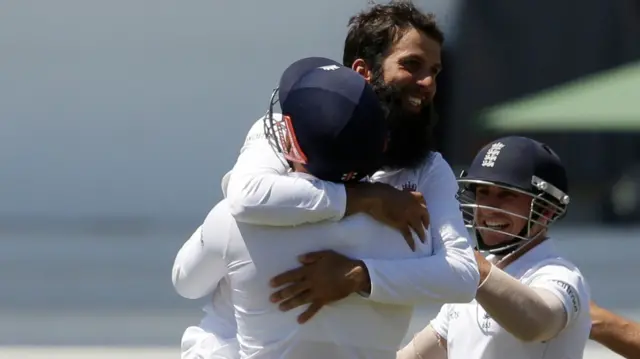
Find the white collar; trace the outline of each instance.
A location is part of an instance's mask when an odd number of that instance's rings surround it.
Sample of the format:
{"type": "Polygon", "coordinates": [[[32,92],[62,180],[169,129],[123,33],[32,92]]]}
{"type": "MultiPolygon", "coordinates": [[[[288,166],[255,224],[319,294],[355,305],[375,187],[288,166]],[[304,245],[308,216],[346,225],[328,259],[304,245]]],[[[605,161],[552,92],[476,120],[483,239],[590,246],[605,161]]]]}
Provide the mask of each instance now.
{"type": "MultiPolygon", "coordinates": [[[[503,269],[506,272],[512,275],[519,273],[522,269],[527,270],[531,263],[536,263],[541,261],[556,253],[556,249],[552,238],[548,238],[525,253],[520,257],[503,269]]],[[[494,255],[489,255],[486,259],[494,263],[501,258],[494,255]]]]}

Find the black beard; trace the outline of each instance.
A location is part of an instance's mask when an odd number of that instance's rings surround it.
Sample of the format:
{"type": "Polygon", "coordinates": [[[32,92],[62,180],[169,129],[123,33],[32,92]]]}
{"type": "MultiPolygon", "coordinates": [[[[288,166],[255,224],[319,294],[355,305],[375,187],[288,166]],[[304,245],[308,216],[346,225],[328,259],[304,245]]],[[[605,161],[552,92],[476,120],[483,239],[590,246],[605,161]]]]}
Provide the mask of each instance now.
{"type": "Polygon", "coordinates": [[[390,136],[383,166],[392,169],[408,168],[412,169],[421,166],[434,149],[433,127],[437,120],[437,116],[431,103],[427,104],[417,113],[404,109],[402,102],[407,89],[385,84],[380,73],[374,74],[371,84],[387,112],[387,117],[390,130],[390,136]]]}

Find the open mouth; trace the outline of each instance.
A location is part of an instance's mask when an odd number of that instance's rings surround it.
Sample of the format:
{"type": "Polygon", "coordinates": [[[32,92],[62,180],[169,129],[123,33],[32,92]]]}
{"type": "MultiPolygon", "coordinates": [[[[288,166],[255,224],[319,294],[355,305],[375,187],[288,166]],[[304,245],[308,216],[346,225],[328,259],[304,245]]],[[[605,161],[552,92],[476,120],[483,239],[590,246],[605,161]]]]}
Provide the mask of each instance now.
{"type": "Polygon", "coordinates": [[[408,96],[408,101],[412,106],[417,107],[421,107],[422,105],[422,98],[410,96],[409,98],[408,96]]]}
{"type": "Polygon", "coordinates": [[[493,230],[504,231],[509,225],[508,223],[496,221],[484,221],[485,227],[486,227],[493,230]]]}

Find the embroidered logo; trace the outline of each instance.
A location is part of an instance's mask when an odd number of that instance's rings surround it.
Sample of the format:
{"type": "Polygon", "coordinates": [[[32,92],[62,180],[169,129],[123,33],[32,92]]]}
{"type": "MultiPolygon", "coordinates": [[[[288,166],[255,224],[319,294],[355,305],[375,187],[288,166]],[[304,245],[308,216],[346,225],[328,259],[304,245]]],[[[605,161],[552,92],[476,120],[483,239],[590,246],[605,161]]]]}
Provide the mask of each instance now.
{"type": "Polygon", "coordinates": [[[409,181],[409,182],[406,183],[402,185],[402,190],[407,191],[414,191],[414,193],[417,189],[417,185],[416,184],[409,181]]]}
{"type": "Polygon", "coordinates": [[[318,68],[327,71],[331,71],[339,69],[340,67],[336,65],[326,65],[328,66],[323,66],[318,68]]]}
{"type": "Polygon", "coordinates": [[[496,142],[491,145],[489,149],[486,153],[484,158],[483,159],[482,166],[485,167],[494,167],[495,163],[495,162],[500,154],[502,149],[502,148],[506,146],[500,142],[496,142]]]}
{"type": "Polygon", "coordinates": [[[348,172],[350,173],[343,174],[341,178],[342,181],[349,181],[356,177],[357,176],[357,172],[348,172]]]}

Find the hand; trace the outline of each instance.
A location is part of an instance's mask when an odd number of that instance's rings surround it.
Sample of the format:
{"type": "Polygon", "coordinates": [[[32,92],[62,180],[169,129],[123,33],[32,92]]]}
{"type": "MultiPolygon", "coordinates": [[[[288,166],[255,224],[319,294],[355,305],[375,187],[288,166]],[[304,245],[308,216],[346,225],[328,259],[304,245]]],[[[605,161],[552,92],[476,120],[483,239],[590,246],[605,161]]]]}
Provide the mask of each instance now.
{"type": "Polygon", "coordinates": [[[420,240],[424,242],[426,238],[425,230],[429,225],[430,220],[425,201],[421,193],[417,192],[402,191],[383,183],[359,183],[347,188],[347,215],[356,212],[366,212],[376,220],[399,230],[411,249],[415,251],[415,242],[411,231],[416,233],[420,240]]]}
{"type": "Polygon", "coordinates": [[[270,300],[274,303],[280,303],[279,308],[283,311],[287,311],[305,304],[310,304],[306,310],[298,317],[298,322],[302,324],[308,321],[325,305],[342,299],[355,292],[362,291],[370,291],[370,286],[368,273],[364,264],[360,261],[349,258],[331,250],[308,253],[299,258],[302,266],[274,277],[270,282],[271,286],[275,288],[285,286],[272,294],[270,300]]]}

